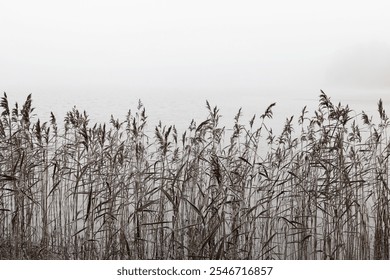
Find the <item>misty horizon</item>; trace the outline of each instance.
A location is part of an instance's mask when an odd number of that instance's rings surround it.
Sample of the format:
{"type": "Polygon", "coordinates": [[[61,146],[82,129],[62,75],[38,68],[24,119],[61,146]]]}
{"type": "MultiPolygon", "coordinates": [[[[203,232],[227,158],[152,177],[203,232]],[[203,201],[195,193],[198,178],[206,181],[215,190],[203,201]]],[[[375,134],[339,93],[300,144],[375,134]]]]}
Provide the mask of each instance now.
{"type": "Polygon", "coordinates": [[[2,41],[0,45],[0,90],[8,92],[44,92],[56,90],[64,90],[81,94],[83,90],[99,88],[123,90],[137,90],[140,94],[170,90],[183,92],[202,91],[206,94],[218,91],[249,91],[260,92],[268,89],[323,89],[332,88],[385,89],[390,87],[390,39],[385,35],[390,23],[385,11],[389,4],[385,1],[352,2],[329,1],[325,4],[315,4],[310,1],[267,3],[256,1],[244,1],[239,4],[235,1],[199,1],[195,4],[185,4],[180,1],[171,1],[164,3],[157,1],[118,1],[110,4],[106,1],[88,1],[81,3],[74,1],[56,5],[50,1],[13,1],[0,4],[2,14],[0,18],[2,41]]]}

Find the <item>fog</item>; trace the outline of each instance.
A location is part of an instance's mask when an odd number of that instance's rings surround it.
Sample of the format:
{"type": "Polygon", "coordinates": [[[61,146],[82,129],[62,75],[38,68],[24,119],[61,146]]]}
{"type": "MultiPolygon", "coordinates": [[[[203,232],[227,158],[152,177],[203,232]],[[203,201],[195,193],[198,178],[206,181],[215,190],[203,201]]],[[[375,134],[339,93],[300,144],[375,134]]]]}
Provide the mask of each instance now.
{"type": "Polygon", "coordinates": [[[347,48],[340,49],[335,56],[333,62],[329,68],[328,75],[330,82],[337,86],[344,87],[349,87],[365,89],[377,89],[390,88],[390,45],[385,43],[368,43],[347,48]]]}
{"type": "Polygon", "coordinates": [[[12,94],[54,94],[79,95],[86,91],[94,91],[97,97],[115,92],[123,94],[152,95],[174,92],[181,95],[198,93],[221,96],[227,94],[239,97],[239,93],[262,94],[266,92],[275,92],[289,96],[291,92],[303,98],[318,96],[319,88],[336,92],[340,89],[357,89],[368,92],[373,89],[388,89],[390,85],[390,31],[389,1],[244,1],[162,1],[158,0],[126,1],[0,1],[0,90],[12,94]]]}

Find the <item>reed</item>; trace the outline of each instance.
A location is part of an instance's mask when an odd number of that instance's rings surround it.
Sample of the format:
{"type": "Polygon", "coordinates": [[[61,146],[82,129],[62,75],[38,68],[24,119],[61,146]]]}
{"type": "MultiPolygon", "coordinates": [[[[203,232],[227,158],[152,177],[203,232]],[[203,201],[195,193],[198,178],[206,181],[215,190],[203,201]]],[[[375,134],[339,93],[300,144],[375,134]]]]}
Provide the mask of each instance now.
{"type": "Polygon", "coordinates": [[[387,134],[389,123],[382,101],[378,101],[378,121],[362,112],[357,114],[347,106],[333,104],[330,98],[321,90],[318,107],[310,117],[305,106],[297,120],[294,116],[287,118],[282,133],[276,136],[266,122],[273,117],[274,102],[262,114],[253,117],[248,124],[241,124],[241,108],[236,114],[232,130],[219,126],[219,109],[205,102],[209,117],[201,123],[191,122],[189,128],[180,135],[174,126],[158,125],[152,134],[147,131],[147,114],[142,102],[121,121],[112,117],[108,123],[91,125],[88,115],[75,107],[67,113],[61,128],[52,112],[49,122],[42,122],[34,116],[30,94],[20,109],[18,104],[11,108],[6,94],[1,98],[0,147],[0,259],[389,259],[389,164],[390,146],[387,134]]]}

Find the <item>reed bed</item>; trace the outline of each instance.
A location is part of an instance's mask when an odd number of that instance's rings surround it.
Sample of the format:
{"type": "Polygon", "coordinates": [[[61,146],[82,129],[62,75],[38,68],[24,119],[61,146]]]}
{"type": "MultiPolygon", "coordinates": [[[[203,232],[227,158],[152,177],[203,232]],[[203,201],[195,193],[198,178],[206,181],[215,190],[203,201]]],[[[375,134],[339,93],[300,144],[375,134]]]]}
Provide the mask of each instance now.
{"type": "Polygon", "coordinates": [[[185,132],[179,135],[174,126],[157,125],[153,134],[146,133],[147,116],[142,102],[123,121],[112,118],[109,123],[90,125],[88,115],[74,108],[68,112],[60,127],[53,113],[49,121],[42,123],[33,116],[32,98],[30,94],[20,109],[17,103],[11,110],[5,93],[1,100],[0,143],[0,259],[191,259],[389,259],[389,162],[390,148],[387,134],[389,122],[381,100],[378,104],[378,123],[364,113],[354,115],[348,106],[335,105],[325,93],[321,91],[318,108],[311,117],[304,107],[298,119],[288,118],[280,135],[274,135],[267,122],[272,116],[273,103],[260,116],[256,116],[247,124],[240,123],[241,109],[235,116],[233,129],[229,131],[219,125],[220,111],[207,102],[208,119],[198,124],[193,121],[185,132]]]}

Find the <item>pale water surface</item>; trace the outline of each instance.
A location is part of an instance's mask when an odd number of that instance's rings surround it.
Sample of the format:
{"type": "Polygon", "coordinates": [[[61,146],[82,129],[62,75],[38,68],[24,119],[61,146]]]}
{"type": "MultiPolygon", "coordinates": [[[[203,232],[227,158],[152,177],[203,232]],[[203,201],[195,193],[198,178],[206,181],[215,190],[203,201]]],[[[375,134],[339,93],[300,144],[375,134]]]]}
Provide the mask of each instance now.
{"type": "MultiPolygon", "coordinates": [[[[165,90],[144,93],[130,90],[126,91],[94,90],[87,90],[71,92],[64,92],[60,89],[53,91],[44,90],[32,92],[34,112],[43,122],[49,120],[50,112],[54,113],[59,121],[63,119],[66,113],[74,106],[81,111],[86,111],[90,118],[90,124],[108,122],[111,115],[123,121],[128,111],[136,112],[139,99],[144,104],[148,118],[147,130],[151,132],[161,119],[163,125],[175,125],[179,132],[183,132],[190,124],[192,119],[199,123],[207,118],[206,99],[212,107],[217,106],[221,115],[220,124],[230,129],[234,123],[233,118],[242,107],[242,124],[247,124],[254,114],[259,117],[271,103],[276,102],[273,112],[274,116],[268,123],[276,133],[280,131],[287,117],[294,115],[295,124],[304,106],[306,106],[310,117],[318,106],[320,89],[299,91],[295,90],[266,90],[254,92],[242,90],[243,91],[204,93],[192,90],[185,91],[165,90]]],[[[377,116],[377,105],[379,98],[383,100],[385,109],[389,112],[390,94],[390,89],[368,90],[323,89],[335,104],[341,103],[350,107],[358,115],[363,110],[369,115],[377,116]]],[[[12,105],[16,102],[21,106],[29,92],[6,92],[12,105]]]]}

